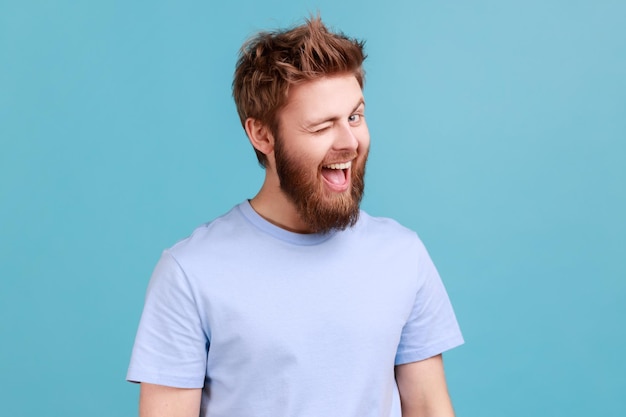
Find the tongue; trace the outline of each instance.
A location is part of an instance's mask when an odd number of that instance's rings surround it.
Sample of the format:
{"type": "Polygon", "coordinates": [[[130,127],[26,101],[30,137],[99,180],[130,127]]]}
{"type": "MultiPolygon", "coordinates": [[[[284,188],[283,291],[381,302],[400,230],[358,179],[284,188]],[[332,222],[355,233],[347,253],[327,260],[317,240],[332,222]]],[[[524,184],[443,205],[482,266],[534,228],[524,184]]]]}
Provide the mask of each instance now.
{"type": "Polygon", "coordinates": [[[333,184],[340,185],[344,183],[345,181],[345,175],[343,170],[339,169],[329,169],[325,168],[323,169],[322,170],[322,174],[325,179],[329,182],[333,184]]]}

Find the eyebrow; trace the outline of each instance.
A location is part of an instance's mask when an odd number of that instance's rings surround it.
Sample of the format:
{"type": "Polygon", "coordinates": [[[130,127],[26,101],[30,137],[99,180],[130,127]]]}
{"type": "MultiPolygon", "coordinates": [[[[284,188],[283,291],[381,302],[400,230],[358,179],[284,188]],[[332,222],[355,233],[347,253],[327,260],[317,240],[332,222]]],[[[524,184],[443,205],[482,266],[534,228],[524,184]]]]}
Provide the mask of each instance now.
{"type": "MultiPolygon", "coordinates": [[[[330,121],[334,121],[338,119],[339,119],[338,115],[333,117],[328,117],[310,121],[306,122],[305,126],[307,129],[330,121]]],[[[352,109],[351,114],[357,111],[361,106],[365,106],[365,102],[363,97],[361,97],[355,107],[352,109]]]]}

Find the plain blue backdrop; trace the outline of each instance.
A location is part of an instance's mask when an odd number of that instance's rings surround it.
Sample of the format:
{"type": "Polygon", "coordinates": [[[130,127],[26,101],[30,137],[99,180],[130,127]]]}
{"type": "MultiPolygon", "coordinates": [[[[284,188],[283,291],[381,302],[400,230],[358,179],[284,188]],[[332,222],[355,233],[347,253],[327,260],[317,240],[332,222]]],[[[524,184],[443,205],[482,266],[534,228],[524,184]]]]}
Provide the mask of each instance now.
{"type": "Polygon", "coordinates": [[[373,214],[393,217],[421,234],[447,286],[466,338],[466,345],[445,355],[451,393],[458,416],[626,416],[626,265],[626,1],[333,1],[39,1],[0,0],[0,412],[4,416],[136,416],[138,387],[123,381],[148,279],[161,250],[240,201],[253,196],[264,178],[236,115],[230,88],[237,51],[242,42],[257,30],[295,24],[318,9],[328,25],[368,41],[366,97],[372,144],[364,208],[373,214]]]}

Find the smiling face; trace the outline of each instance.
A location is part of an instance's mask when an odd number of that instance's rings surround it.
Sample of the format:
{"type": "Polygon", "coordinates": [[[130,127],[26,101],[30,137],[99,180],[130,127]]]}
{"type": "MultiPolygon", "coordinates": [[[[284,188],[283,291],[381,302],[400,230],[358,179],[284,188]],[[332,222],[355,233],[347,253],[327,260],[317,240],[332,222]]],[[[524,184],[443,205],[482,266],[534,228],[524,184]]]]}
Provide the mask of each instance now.
{"type": "Polygon", "coordinates": [[[278,130],[276,137],[274,151],[275,167],[282,191],[294,205],[302,221],[307,224],[311,232],[324,233],[334,229],[341,230],[356,223],[364,187],[364,175],[369,145],[369,134],[364,115],[365,105],[361,88],[355,77],[350,74],[322,78],[292,86],[289,91],[287,104],[278,114],[278,130]]]}

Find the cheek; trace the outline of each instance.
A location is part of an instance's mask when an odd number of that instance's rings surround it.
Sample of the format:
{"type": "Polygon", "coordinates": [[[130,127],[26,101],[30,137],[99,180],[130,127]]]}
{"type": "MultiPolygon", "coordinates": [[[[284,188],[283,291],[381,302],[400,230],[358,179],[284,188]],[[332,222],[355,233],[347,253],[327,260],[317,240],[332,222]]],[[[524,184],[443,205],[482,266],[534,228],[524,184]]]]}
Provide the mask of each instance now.
{"type": "Polygon", "coordinates": [[[310,146],[305,149],[301,149],[299,153],[301,157],[301,161],[305,162],[312,165],[317,166],[323,163],[323,162],[327,157],[330,152],[331,148],[330,146],[323,146],[320,142],[314,146],[310,146]]]}
{"type": "Polygon", "coordinates": [[[291,153],[292,159],[296,161],[298,165],[304,168],[307,167],[313,170],[317,170],[318,168],[323,162],[327,154],[327,149],[325,149],[314,147],[308,147],[295,150],[291,153]]]}
{"type": "Polygon", "coordinates": [[[369,148],[370,140],[369,132],[366,126],[365,126],[362,131],[359,132],[357,139],[359,143],[359,147],[362,148],[367,149],[369,148]]]}

